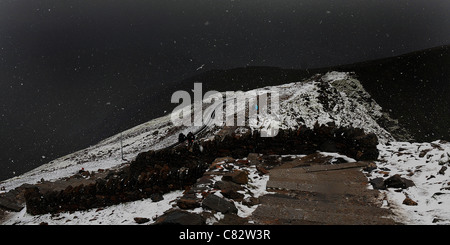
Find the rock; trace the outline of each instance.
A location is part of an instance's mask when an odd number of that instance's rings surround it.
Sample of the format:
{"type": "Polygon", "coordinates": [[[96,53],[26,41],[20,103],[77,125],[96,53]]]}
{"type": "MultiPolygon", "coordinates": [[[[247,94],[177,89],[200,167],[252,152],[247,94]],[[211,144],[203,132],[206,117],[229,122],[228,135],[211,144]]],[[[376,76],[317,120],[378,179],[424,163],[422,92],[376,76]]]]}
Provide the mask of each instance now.
{"type": "Polygon", "coordinates": [[[18,190],[14,189],[15,190],[10,190],[9,192],[1,194],[0,197],[0,208],[4,208],[4,209],[12,211],[17,212],[21,211],[24,207],[24,204],[20,198],[18,198],[20,195],[18,190]]]}
{"type": "Polygon", "coordinates": [[[244,197],[244,194],[238,193],[237,191],[233,190],[222,190],[221,193],[224,197],[232,199],[236,201],[242,201],[244,197]]]}
{"type": "Polygon", "coordinates": [[[259,158],[260,160],[260,158],[258,153],[249,153],[247,157],[247,159],[251,164],[255,164],[260,162],[259,158]]]}
{"type": "Polygon", "coordinates": [[[246,218],[239,217],[238,215],[234,214],[226,214],[223,219],[221,219],[215,224],[220,225],[238,226],[241,225],[248,225],[248,219],[246,218]]]}
{"type": "Polygon", "coordinates": [[[261,166],[257,166],[256,168],[258,172],[262,175],[268,174],[269,172],[269,171],[265,169],[265,168],[261,166]]]}
{"type": "Polygon", "coordinates": [[[158,202],[164,200],[163,196],[159,193],[155,193],[150,196],[150,197],[153,202],[158,202]]]}
{"type": "Polygon", "coordinates": [[[416,206],[419,204],[408,197],[406,197],[403,202],[403,204],[410,206],[416,206]]]}
{"type": "Polygon", "coordinates": [[[240,165],[249,165],[249,160],[239,159],[240,160],[236,160],[236,163],[240,165]]]}
{"type": "Polygon", "coordinates": [[[244,190],[244,188],[240,185],[233,182],[227,181],[218,181],[214,184],[214,188],[219,189],[223,191],[227,191],[231,190],[233,191],[244,190]]]}
{"type": "Polygon", "coordinates": [[[375,189],[384,190],[386,189],[386,185],[384,179],[380,177],[379,178],[375,178],[369,181],[369,182],[373,187],[375,189]]]}
{"type": "Polygon", "coordinates": [[[432,150],[433,149],[425,149],[421,151],[419,155],[420,158],[423,158],[428,152],[432,150]]]}
{"type": "Polygon", "coordinates": [[[401,176],[397,174],[385,180],[384,182],[387,188],[400,188],[405,189],[415,185],[413,182],[413,181],[400,177],[401,176]]]}
{"type": "Polygon", "coordinates": [[[438,174],[444,175],[446,170],[447,170],[447,167],[445,166],[441,166],[443,167],[439,170],[438,174]]]}
{"type": "Polygon", "coordinates": [[[322,155],[321,153],[317,152],[316,152],[303,157],[298,161],[298,166],[320,165],[328,165],[333,157],[329,156],[322,155]]]}
{"type": "Polygon", "coordinates": [[[200,207],[200,203],[198,199],[192,194],[187,194],[180,198],[177,202],[177,206],[182,209],[194,209],[198,207],[200,207]]]}
{"type": "Polygon", "coordinates": [[[134,221],[139,224],[143,224],[149,222],[150,220],[151,219],[140,217],[136,217],[135,216],[134,221]]]}
{"type": "Polygon", "coordinates": [[[159,217],[154,224],[157,225],[205,225],[206,223],[204,219],[198,214],[188,212],[180,210],[175,210],[167,213],[159,217]]]}
{"type": "Polygon", "coordinates": [[[231,181],[238,184],[247,184],[248,182],[248,176],[247,172],[240,170],[236,170],[229,173],[226,173],[222,178],[223,181],[231,181]]]}
{"type": "Polygon", "coordinates": [[[366,167],[363,168],[364,171],[369,172],[373,171],[373,170],[377,169],[377,165],[373,162],[369,162],[366,167]]]}
{"type": "Polygon", "coordinates": [[[206,175],[202,176],[202,177],[198,179],[196,184],[199,185],[208,185],[212,183],[213,182],[212,180],[212,176],[210,175],[206,175]]]}
{"type": "Polygon", "coordinates": [[[260,204],[260,202],[258,198],[252,197],[251,197],[244,199],[242,202],[242,204],[247,206],[249,207],[260,204]]]}
{"type": "Polygon", "coordinates": [[[238,211],[234,203],[228,201],[223,198],[219,197],[218,196],[213,194],[209,194],[203,201],[202,203],[202,207],[220,212],[224,214],[231,213],[237,214],[238,211]]]}

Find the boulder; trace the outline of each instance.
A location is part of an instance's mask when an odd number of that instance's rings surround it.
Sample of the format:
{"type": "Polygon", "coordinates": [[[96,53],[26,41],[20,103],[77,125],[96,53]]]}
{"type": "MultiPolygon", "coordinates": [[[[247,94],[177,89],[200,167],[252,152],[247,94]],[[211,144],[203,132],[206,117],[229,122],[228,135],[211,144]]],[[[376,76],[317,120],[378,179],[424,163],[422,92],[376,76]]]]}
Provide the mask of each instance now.
{"type": "Polygon", "coordinates": [[[244,197],[244,194],[238,192],[234,190],[222,190],[221,193],[224,197],[235,200],[236,201],[242,201],[244,197]]]}
{"type": "Polygon", "coordinates": [[[406,189],[412,186],[415,186],[414,182],[410,180],[400,177],[401,176],[397,174],[395,175],[390,177],[384,181],[386,187],[391,188],[399,188],[406,189]]]}
{"type": "Polygon", "coordinates": [[[201,206],[199,201],[194,194],[186,194],[177,201],[177,206],[182,209],[194,209],[201,206]]]}
{"type": "Polygon", "coordinates": [[[375,178],[370,180],[369,182],[373,187],[375,189],[384,190],[386,189],[386,185],[383,178],[379,177],[380,178],[375,178]]]}
{"type": "Polygon", "coordinates": [[[234,191],[243,190],[244,188],[240,185],[233,182],[227,181],[218,181],[214,183],[214,188],[219,189],[223,191],[230,191],[230,190],[234,191]]]}
{"type": "Polygon", "coordinates": [[[134,220],[137,224],[142,224],[146,223],[150,221],[150,219],[141,217],[135,217],[134,220]]]}
{"type": "Polygon", "coordinates": [[[377,167],[376,163],[372,162],[368,162],[367,166],[363,168],[363,170],[370,173],[371,172],[376,169],[377,169],[377,167]]]}
{"type": "Polygon", "coordinates": [[[256,168],[258,172],[262,175],[268,174],[270,172],[268,170],[261,166],[257,166],[256,168]]]}
{"type": "Polygon", "coordinates": [[[238,210],[234,204],[235,203],[225,200],[225,199],[213,194],[210,194],[204,199],[202,203],[202,207],[220,212],[224,214],[231,213],[237,214],[238,210]]]}
{"type": "Polygon", "coordinates": [[[163,195],[162,195],[159,193],[154,193],[150,195],[151,200],[154,202],[158,202],[164,200],[163,195]]]}
{"type": "Polygon", "coordinates": [[[236,170],[229,173],[226,173],[222,178],[223,181],[231,181],[238,184],[247,184],[248,182],[248,176],[247,172],[240,170],[236,170]]]}

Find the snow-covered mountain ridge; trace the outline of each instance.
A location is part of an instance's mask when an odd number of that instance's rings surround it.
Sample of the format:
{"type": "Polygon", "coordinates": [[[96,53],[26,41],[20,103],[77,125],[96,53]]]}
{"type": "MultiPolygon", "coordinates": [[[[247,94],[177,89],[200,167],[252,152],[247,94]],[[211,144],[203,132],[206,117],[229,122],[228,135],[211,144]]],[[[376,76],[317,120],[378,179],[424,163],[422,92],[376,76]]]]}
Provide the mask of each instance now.
{"type": "MultiPolygon", "coordinates": [[[[425,168],[421,165],[429,166],[433,165],[442,166],[448,165],[450,154],[450,148],[448,143],[444,142],[422,143],[405,143],[397,142],[395,138],[408,138],[407,132],[399,128],[395,121],[376,103],[364,89],[359,81],[351,73],[335,72],[330,72],[324,75],[317,75],[305,81],[257,89],[259,91],[277,89],[280,94],[280,110],[277,116],[281,129],[294,129],[305,126],[311,128],[316,124],[326,124],[332,122],[338,126],[361,128],[367,133],[373,133],[377,135],[379,142],[380,157],[376,164],[391,170],[389,171],[374,171],[372,176],[379,176],[388,172],[406,174],[411,174],[412,168],[421,169],[412,173],[420,173],[422,177],[414,180],[417,185],[401,192],[386,190],[386,205],[396,207],[400,222],[423,223],[446,223],[450,221],[450,213],[440,212],[438,217],[431,217],[430,210],[438,207],[430,206],[430,202],[439,196],[441,204],[432,203],[436,205],[445,205],[446,190],[445,181],[445,169],[439,177],[439,181],[429,182],[429,178],[436,167],[425,168]],[[402,205],[400,194],[415,198],[419,205],[412,207],[402,205]],[[423,149],[429,149],[425,162],[419,156],[423,149]],[[413,211],[418,218],[411,220],[405,219],[413,211]],[[402,154],[403,158],[398,158],[398,152],[402,154]],[[436,195],[438,186],[441,191],[436,195]],[[408,150],[401,150],[402,146],[408,150]]],[[[120,148],[122,139],[124,158],[129,160],[133,159],[141,152],[163,148],[177,141],[177,137],[180,132],[196,131],[197,127],[173,127],[169,115],[135,127],[104,140],[93,146],[53,161],[23,175],[1,182],[6,191],[16,188],[25,183],[33,184],[43,180],[52,181],[73,175],[83,168],[88,171],[97,171],[101,169],[118,168],[125,162],[122,158],[120,148]]],[[[259,120],[266,121],[263,125],[270,125],[274,119],[261,116],[259,120]]],[[[218,128],[209,128],[204,135],[212,135],[218,128]]],[[[24,219],[28,222],[37,222],[37,219],[24,219]]],[[[15,223],[20,217],[11,218],[15,223]]],[[[28,215],[21,212],[22,217],[28,215]]]]}

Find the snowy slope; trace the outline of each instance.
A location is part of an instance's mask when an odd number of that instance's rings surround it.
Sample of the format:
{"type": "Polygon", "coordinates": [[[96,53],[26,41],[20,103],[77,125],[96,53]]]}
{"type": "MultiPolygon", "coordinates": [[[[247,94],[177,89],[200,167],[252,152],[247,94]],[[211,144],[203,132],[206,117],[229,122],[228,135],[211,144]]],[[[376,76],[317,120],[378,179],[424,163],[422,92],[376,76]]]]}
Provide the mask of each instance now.
{"type": "MultiPolygon", "coordinates": [[[[450,212],[443,207],[450,205],[450,191],[445,189],[448,185],[445,177],[450,173],[450,169],[442,176],[437,174],[442,166],[448,163],[450,156],[450,144],[437,142],[418,144],[397,142],[390,132],[381,126],[379,121],[389,121],[395,123],[370,96],[351,73],[331,72],[324,75],[317,75],[307,80],[278,86],[272,86],[246,92],[260,94],[270,90],[278,90],[280,97],[280,109],[278,113],[258,117],[261,127],[252,129],[270,128],[276,125],[283,129],[304,127],[313,127],[314,123],[325,124],[333,121],[337,126],[350,126],[362,128],[368,133],[375,133],[379,139],[380,158],[377,165],[391,170],[389,174],[399,173],[403,176],[410,174],[410,169],[415,169],[414,175],[409,176],[417,185],[404,191],[405,193],[386,190],[386,206],[393,208],[400,222],[411,223],[450,223],[450,212]],[[405,194],[418,202],[418,206],[410,207],[402,204],[405,194]],[[425,158],[419,156],[424,149],[429,149],[425,158]],[[431,174],[436,177],[430,179],[431,174]]],[[[1,182],[0,186],[4,186],[8,191],[26,183],[34,184],[43,179],[50,181],[73,175],[83,168],[89,171],[120,167],[125,161],[121,159],[121,137],[123,146],[124,158],[130,161],[141,152],[165,147],[177,141],[177,134],[197,131],[200,127],[174,127],[170,120],[170,114],[140,125],[104,140],[93,146],[50,162],[23,175],[1,182]]],[[[173,192],[165,195],[164,201],[153,203],[149,200],[138,201],[119,205],[100,211],[93,210],[84,212],[77,212],[77,220],[70,218],[60,219],[66,221],[70,219],[70,224],[79,224],[90,220],[86,217],[98,217],[91,222],[106,224],[116,224],[125,220],[128,224],[134,214],[144,213],[151,217],[159,214],[171,207],[170,202],[180,196],[182,192],[173,192]]],[[[18,222],[22,224],[33,223],[44,220],[54,220],[51,216],[31,217],[23,211],[10,217],[9,224],[18,222]]],[[[204,133],[211,136],[218,127],[207,127],[204,133]]],[[[375,171],[371,178],[383,174],[375,171]]],[[[237,106],[237,110],[244,110],[246,106],[237,106]]]]}
{"type": "Polygon", "coordinates": [[[374,172],[371,178],[382,177],[388,172],[390,176],[398,174],[413,181],[416,185],[403,190],[390,189],[383,191],[386,195],[389,206],[397,215],[396,219],[400,222],[408,224],[450,224],[450,170],[447,170],[450,163],[450,143],[443,141],[437,141],[429,143],[391,142],[388,144],[380,144],[378,147],[380,151],[379,161],[377,163],[378,167],[383,169],[374,172]],[[406,196],[417,203],[417,205],[411,206],[403,204],[406,196]]]}

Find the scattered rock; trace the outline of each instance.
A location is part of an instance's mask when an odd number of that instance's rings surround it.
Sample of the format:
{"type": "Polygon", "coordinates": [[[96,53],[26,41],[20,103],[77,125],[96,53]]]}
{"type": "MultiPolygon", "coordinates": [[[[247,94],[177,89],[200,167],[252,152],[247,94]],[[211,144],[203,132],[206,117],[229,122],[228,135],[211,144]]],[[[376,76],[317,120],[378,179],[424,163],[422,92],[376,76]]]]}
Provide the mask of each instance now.
{"type": "Polygon", "coordinates": [[[230,213],[234,213],[237,214],[238,210],[234,204],[233,202],[230,202],[226,200],[225,199],[213,194],[209,194],[203,201],[202,203],[202,207],[220,212],[224,214],[230,213]]]}
{"type": "Polygon", "coordinates": [[[433,149],[426,149],[422,150],[419,154],[419,157],[422,158],[430,151],[433,149]]]}
{"type": "Polygon", "coordinates": [[[437,223],[442,221],[446,221],[445,220],[437,218],[434,218],[432,222],[433,223],[437,223]]]}
{"type": "Polygon", "coordinates": [[[247,157],[247,159],[250,163],[255,164],[260,162],[260,158],[258,153],[249,153],[247,157]]]}
{"type": "Polygon", "coordinates": [[[198,214],[188,212],[180,210],[173,210],[159,217],[154,224],[157,225],[205,225],[206,223],[204,219],[198,214]]]}
{"type": "Polygon", "coordinates": [[[200,203],[198,199],[193,195],[186,194],[177,201],[177,206],[182,209],[194,209],[198,207],[200,207],[200,203]]]}
{"type": "Polygon", "coordinates": [[[377,165],[373,162],[369,162],[366,167],[363,168],[363,170],[367,172],[371,172],[376,169],[377,169],[377,165]]]}
{"type": "Polygon", "coordinates": [[[205,186],[210,184],[214,181],[212,181],[212,176],[210,175],[206,175],[202,176],[202,177],[198,179],[196,184],[199,185],[205,185],[205,186]]]}
{"type": "Polygon", "coordinates": [[[405,189],[415,185],[413,181],[400,177],[401,176],[397,174],[385,180],[384,182],[387,188],[400,188],[405,189]]]}
{"type": "Polygon", "coordinates": [[[258,198],[252,197],[251,197],[244,199],[242,202],[242,204],[247,206],[249,207],[260,204],[260,202],[258,198]]]}
{"type": "Polygon", "coordinates": [[[18,197],[20,193],[18,190],[14,189],[0,195],[0,208],[4,208],[4,209],[12,211],[17,212],[21,211],[24,207],[24,203],[16,197],[18,197]]]}
{"type": "Polygon", "coordinates": [[[428,176],[426,180],[429,180],[433,178],[437,178],[433,175],[430,175],[429,178],[428,176]]]}
{"type": "Polygon", "coordinates": [[[260,174],[264,175],[269,173],[269,171],[265,169],[265,168],[261,166],[257,166],[256,168],[260,174]]]}
{"type": "Polygon", "coordinates": [[[249,160],[240,159],[235,161],[237,162],[235,163],[242,165],[249,165],[249,160]]]}
{"type": "Polygon", "coordinates": [[[135,217],[134,220],[137,224],[142,224],[146,223],[150,221],[150,219],[141,217],[135,217]]]}
{"type": "Polygon", "coordinates": [[[233,191],[244,190],[244,188],[240,185],[233,182],[227,181],[218,181],[214,184],[214,188],[215,188],[219,189],[223,191],[228,191],[232,190],[233,191]]]}
{"type": "Polygon", "coordinates": [[[389,172],[385,171],[378,171],[379,174],[383,174],[384,177],[388,177],[389,176],[389,172]]]}
{"type": "Polygon", "coordinates": [[[298,166],[308,166],[312,164],[317,165],[326,165],[330,164],[333,157],[324,155],[319,152],[315,152],[317,153],[310,154],[306,156],[301,158],[298,162],[298,166]]]}
{"type": "Polygon", "coordinates": [[[244,197],[244,194],[242,194],[234,190],[222,190],[221,193],[223,196],[234,200],[237,201],[242,201],[244,197]]]}
{"type": "Polygon", "coordinates": [[[439,170],[438,174],[444,175],[446,170],[447,170],[447,167],[445,166],[441,166],[443,167],[439,170]]]}
{"type": "Polygon", "coordinates": [[[375,189],[384,190],[386,189],[386,185],[384,179],[380,177],[379,178],[375,178],[369,181],[369,182],[373,187],[375,189]]]}
{"type": "Polygon", "coordinates": [[[159,193],[155,193],[150,196],[150,197],[153,202],[158,202],[164,200],[163,195],[162,195],[159,193]]]}
{"type": "Polygon", "coordinates": [[[224,181],[231,181],[238,184],[247,184],[248,182],[248,176],[247,172],[240,170],[236,170],[226,174],[222,177],[223,182],[224,181]]]}
{"type": "Polygon", "coordinates": [[[237,216],[239,215],[233,214],[226,214],[223,219],[221,219],[216,223],[219,225],[234,225],[232,226],[241,225],[248,225],[248,219],[237,216]]]}
{"type": "Polygon", "coordinates": [[[419,204],[408,197],[406,197],[403,202],[404,205],[412,206],[416,206],[419,204]]]}

